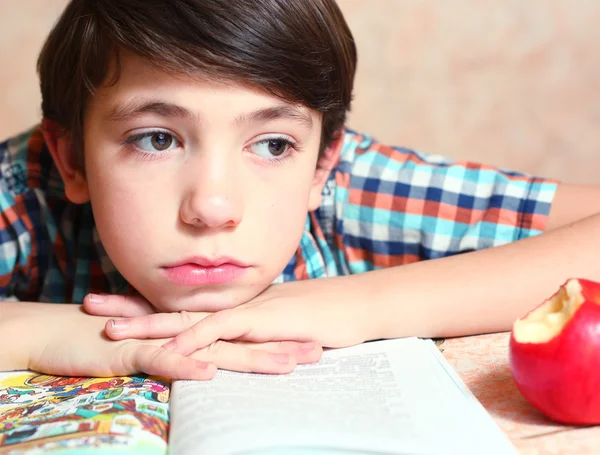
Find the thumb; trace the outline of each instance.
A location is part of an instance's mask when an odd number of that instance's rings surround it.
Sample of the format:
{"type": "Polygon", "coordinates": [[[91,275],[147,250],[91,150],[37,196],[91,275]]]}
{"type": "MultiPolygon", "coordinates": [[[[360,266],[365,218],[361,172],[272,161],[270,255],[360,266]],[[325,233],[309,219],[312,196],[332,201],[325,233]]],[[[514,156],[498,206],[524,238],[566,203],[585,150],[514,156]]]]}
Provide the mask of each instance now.
{"type": "Polygon", "coordinates": [[[105,294],[101,295],[97,294],[89,294],[84,297],[83,306],[88,314],[100,316],[119,317],[132,317],[143,316],[155,313],[156,311],[148,301],[142,297],[138,296],[134,296],[105,294]]]}

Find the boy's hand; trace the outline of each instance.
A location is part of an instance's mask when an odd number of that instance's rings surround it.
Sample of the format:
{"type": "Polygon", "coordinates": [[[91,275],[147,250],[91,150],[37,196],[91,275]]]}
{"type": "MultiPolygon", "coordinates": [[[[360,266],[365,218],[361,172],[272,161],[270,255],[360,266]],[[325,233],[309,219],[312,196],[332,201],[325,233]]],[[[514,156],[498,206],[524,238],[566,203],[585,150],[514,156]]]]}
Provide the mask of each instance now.
{"type": "Polygon", "coordinates": [[[319,349],[313,349],[308,352],[301,352],[276,343],[266,343],[254,346],[223,342],[213,344],[204,349],[195,351],[188,357],[160,348],[169,339],[112,341],[102,333],[108,319],[85,314],[78,305],[62,305],[18,303],[23,308],[15,308],[15,316],[5,319],[7,329],[4,334],[14,340],[20,340],[15,351],[6,355],[4,361],[9,369],[29,369],[49,374],[73,376],[99,376],[103,377],[134,374],[141,372],[178,379],[191,379],[202,380],[212,378],[218,368],[248,372],[273,373],[287,373],[294,370],[298,358],[308,362],[317,362],[321,353],[319,349]]]}
{"type": "MultiPolygon", "coordinates": [[[[156,313],[154,307],[146,300],[140,297],[117,295],[106,295],[100,296],[88,295],[84,300],[83,308],[91,315],[121,317],[126,319],[109,319],[105,324],[105,333],[111,340],[141,339],[145,338],[162,339],[153,344],[160,346],[165,342],[164,338],[172,337],[188,329],[211,314],[203,312],[156,313]]],[[[256,343],[239,340],[233,343],[217,340],[204,349],[194,352],[193,357],[206,357],[207,350],[218,368],[238,371],[268,373],[285,373],[293,370],[295,363],[300,364],[317,362],[322,354],[322,347],[311,341],[278,341],[256,343]],[[273,363],[274,359],[282,360],[287,354],[290,358],[290,365],[273,363]],[[264,352],[269,354],[265,358],[264,352]]]]}
{"type": "MultiPolygon", "coordinates": [[[[365,279],[354,276],[303,281],[273,285],[251,301],[232,309],[223,310],[212,314],[193,313],[152,314],[115,321],[116,325],[106,324],[106,334],[113,339],[171,337],[176,337],[164,346],[171,350],[185,356],[218,340],[241,340],[256,343],[290,340],[301,342],[314,341],[324,347],[342,347],[358,344],[372,338],[371,334],[376,332],[373,321],[373,291],[365,292],[365,279]]],[[[132,316],[142,313],[132,308],[122,316],[132,316]]],[[[89,312],[91,304],[87,303],[86,308],[89,312]]],[[[115,304],[112,311],[117,309],[115,304]]]]}
{"type": "Polygon", "coordinates": [[[87,317],[87,321],[78,321],[76,328],[72,328],[66,320],[60,331],[56,330],[51,333],[46,333],[44,345],[38,343],[29,350],[30,355],[27,368],[42,373],[63,376],[88,376],[105,377],[129,375],[141,372],[180,379],[211,379],[216,371],[215,365],[194,358],[177,355],[173,356],[166,352],[154,343],[146,341],[129,340],[121,342],[115,342],[102,336],[102,327],[105,321],[96,321],[100,318],[87,317]]]}

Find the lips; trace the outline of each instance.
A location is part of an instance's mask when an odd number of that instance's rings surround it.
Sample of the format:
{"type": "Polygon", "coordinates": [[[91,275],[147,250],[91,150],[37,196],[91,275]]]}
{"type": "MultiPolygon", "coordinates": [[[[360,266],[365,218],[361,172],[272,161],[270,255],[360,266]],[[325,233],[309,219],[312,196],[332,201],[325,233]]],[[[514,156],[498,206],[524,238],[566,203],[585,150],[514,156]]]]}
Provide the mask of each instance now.
{"type": "Polygon", "coordinates": [[[166,279],[175,284],[186,286],[200,286],[226,284],[235,281],[248,271],[249,265],[230,257],[219,257],[211,259],[197,256],[161,267],[166,279]]]}

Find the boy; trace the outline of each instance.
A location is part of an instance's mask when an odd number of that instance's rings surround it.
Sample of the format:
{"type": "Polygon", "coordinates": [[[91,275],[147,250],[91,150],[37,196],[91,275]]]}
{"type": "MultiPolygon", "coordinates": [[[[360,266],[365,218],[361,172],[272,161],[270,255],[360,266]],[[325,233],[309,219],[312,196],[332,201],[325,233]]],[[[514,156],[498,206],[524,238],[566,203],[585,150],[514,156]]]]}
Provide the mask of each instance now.
{"type": "Polygon", "coordinates": [[[2,295],[21,300],[0,305],[0,332],[6,340],[20,340],[11,351],[0,354],[0,369],[28,368],[54,374],[112,376],[141,371],[178,378],[208,379],[220,368],[277,373],[292,371],[296,363],[317,361],[322,347],[346,346],[372,339],[410,335],[445,336],[508,329],[512,321],[570,275],[600,278],[594,252],[600,244],[598,188],[570,186],[474,164],[460,164],[380,145],[371,139],[342,129],[350,102],[357,55],[351,35],[334,0],[289,1],[285,0],[194,0],[142,2],[138,0],[72,0],[50,35],[39,58],[43,117],[42,126],[2,145],[2,295]],[[83,301],[89,316],[76,306],[46,304],[83,301]],[[534,236],[545,230],[552,232],[498,248],[485,249],[534,236]]]}

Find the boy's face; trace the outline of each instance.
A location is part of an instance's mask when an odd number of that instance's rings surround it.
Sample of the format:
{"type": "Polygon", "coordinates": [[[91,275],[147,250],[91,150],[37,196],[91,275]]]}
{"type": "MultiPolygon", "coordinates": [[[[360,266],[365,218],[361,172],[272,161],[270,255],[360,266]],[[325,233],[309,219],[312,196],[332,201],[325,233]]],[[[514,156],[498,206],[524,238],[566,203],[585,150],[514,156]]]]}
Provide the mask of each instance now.
{"type": "Polygon", "coordinates": [[[170,75],[134,56],[122,54],[120,78],[116,84],[100,88],[87,105],[84,126],[86,182],[78,198],[89,196],[102,243],[117,268],[131,284],[159,309],[167,311],[190,310],[214,310],[234,306],[249,300],[264,290],[281,272],[298,247],[308,211],[319,206],[323,180],[315,177],[321,129],[321,115],[302,106],[287,104],[275,97],[240,85],[229,85],[170,75]]]}

